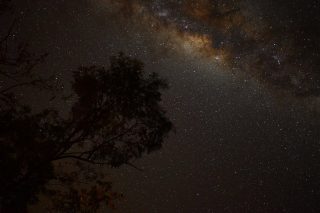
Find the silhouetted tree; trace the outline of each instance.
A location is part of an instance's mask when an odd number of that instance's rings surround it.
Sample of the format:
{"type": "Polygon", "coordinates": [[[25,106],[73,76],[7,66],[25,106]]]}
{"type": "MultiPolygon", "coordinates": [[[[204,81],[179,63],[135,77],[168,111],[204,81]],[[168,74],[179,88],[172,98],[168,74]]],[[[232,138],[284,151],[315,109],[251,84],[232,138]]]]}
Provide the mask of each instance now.
{"type": "MultiPolygon", "coordinates": [[[[0,38],[0,74],[1,78],[0,99],[0,212],[25,212],[28,204],[34,203],[38,200],[40,192],[49,195],[54,204],[52,209],[61,212],[77,212],[81,210],[97,210],[102,202],[107,202],[109,207],[113,207],[113,201],[122,195],[111,192],[111,183],[106,181],[104,172],[96,169],[94,165],[105,165],[113,167],[118,167],[124,164],[132,165],[129,160],[141,157],[143,153],[147,153],[160,148],[164,138],[171,129],[171,123],[165,115],[165,112],[160,105],[161,97],[161,90],[166,88],[167,84],[154,73],[146,75],[143,70],[143,64],[139,61],[120,54],[111,58],[109,67],[82,67],[74,71],[72,107],[67,116],[62,116],[57,109],[46,108],[39,112],[34,112],[31,106],[17,98],[16,92],[24,87],[33,87],[36,91],[44,88],[50,91],[54,89],[50,84],[50,79],[40,79],[33,68],[44,60],[46,54],[38,56],[30,53],[26,45],[17,44],[11,37],[15,24],[14,20],[8,30],[0,38]],[[65,161],[75,163],[69,168],[65,165],[65,161]]],[[[8,8],[9,0],[0,0],[0,17],[8,8]]]]}
{"type": "Polygon", "coordinates": [[[4,107],[3,102],[7,105],[15,105],[19,103],[15,99],[15,95],[14,93],[15,89],[20,88],[26,86],[35,86],[44,89],[48,89],[52,90],[55,88],[49,82],[52,77],[48,77],[47,79],[40,78],[39,75],[35,75],[35,68],[38,64],[42,63],[47,56],[47,54],[38,55],[31,53],[28,49],[28,45],[22,42],[18,42],[15,36],[15,28],[17,19],[10,18],[10,4],[11,0],[0,0],[0,18],[4,18],[9,23],[6,23],[7,27],[1,28],[0,41],[0,103],[2,103],[1,107],[4,107]]]}
{"type": "Polygon", "coordinates": [[[51,109],[47,109],[39,113],[32,113],[28,107],[16,105],[1,106],[0,123],[0,150],[1,158],[0,163],[2,174],[0,179],[1,189],[1,203],[3,207],[8,206],[21,207],[20,212],[30,202],[35,201],[38,193],[48,181],[55,178],[53,162],[64,159],[71,159],[95,165],[106,165],[117,167],[123,164],[130,164],[130,159],[139,158],[145,152],[150,152],[161,147],[164,136],[171,130],[171,123],[166,117],[164,111],[159,104],[161,97],[160,90],[166,88],[166,83],[153,73],[145,77],[142,63],[121,54],[111,58],[111,66],[107,69],[100,67],[82,67],[74,73],[73,89],[77,97],[69,116],[65,118],[59,115],[58,111],[51,109]]]}

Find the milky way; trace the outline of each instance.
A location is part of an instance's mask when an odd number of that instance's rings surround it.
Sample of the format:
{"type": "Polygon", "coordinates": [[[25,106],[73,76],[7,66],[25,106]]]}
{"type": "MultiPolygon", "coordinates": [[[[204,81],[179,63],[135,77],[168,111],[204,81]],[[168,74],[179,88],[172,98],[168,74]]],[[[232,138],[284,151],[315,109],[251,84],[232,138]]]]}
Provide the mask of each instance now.
{"type": "Polygon", "coordinates": [[[214,58],[235,72],[244,72],[248,76],[255,78],[264,85],[287,91],[296,96],[318,96],[320,91],[319,58],[319,36],[320,22],[316,16],[317,10],[317,0],[307,6],[301,1],[294,1],[278,4],[272,1],[264,4],[272,6],[272,10],[276,10],[276,17],[266,14],[261,10],[260,14],[255,13],[257,3],[253,1],[231,1],[203,0],[195,1],[191,0],[179,1],[142,1],[133,0],[117,1],[103,1],[107,5],[113,4],[118,7],[119,13],[129,17],[141,18],[147,28],[157,28],[161,32],[165,31],[167,34],[171,34],[171,38],[176,43],[182,42],[182,46],[186,50],[191,47],[205,56],[214,58]],[[304,16],[306,9],[310,15],[304,16]]]}

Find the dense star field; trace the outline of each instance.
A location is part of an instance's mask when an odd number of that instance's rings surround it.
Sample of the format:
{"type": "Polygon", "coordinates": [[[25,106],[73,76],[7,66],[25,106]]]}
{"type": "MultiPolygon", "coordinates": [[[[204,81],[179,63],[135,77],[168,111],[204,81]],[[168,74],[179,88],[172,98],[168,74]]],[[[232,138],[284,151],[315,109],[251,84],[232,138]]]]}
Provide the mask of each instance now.
{"type": "MultiPolygon", "coordinates": [[[[50,0],[13,0],[11,4],[11,14],[1,17],[0,26],[9,27],[15,16],[18,21],[9,39],[27,43],[30,50],[35,53],[48,53],[47,57],[36,69],[43,76],[54,76],[54,80],[66,96],[71,90],[73,70],[81,65],[104,66],[109,64],[109,57],[120,52],[144,62],[144,71],[157,73],[168,82],[169,89],[164,91],[161,104],[175,128],[165,140],[161,149],[132,161],[137,169],[127,165],[107,170],[115,190],[124,194],[124,198],[117,203],[115,212],[204,212],[320,212],[320,38],[320,0],[150,0],[50,0]]],[[[50,100],[41,92],[37,95],[26,89],[19,91],[20,99],[25,99],[37,109],[48,105],[58,108],[62,114],[68,113],[73,102],[67,99],[50,100]]],[[[30,212],[39,212],[46,205],[46,201],[30,208],[30,212]]],[[[107,212],[111,209],[101,208],[101,212],[107,212]]]]}

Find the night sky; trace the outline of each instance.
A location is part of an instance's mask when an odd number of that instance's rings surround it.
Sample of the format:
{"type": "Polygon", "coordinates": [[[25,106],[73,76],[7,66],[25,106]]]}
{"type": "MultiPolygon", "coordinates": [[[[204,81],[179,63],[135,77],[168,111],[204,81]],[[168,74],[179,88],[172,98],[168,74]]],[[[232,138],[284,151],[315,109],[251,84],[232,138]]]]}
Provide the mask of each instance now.
{"type": "MultiPolygon", "coordinates": [[[[68,94],[73,70],[81,65],[107,65],[110,56],[121,51],[144,62],[146,71],[158,73],[169,82],[170,89],[164,92],[163,104],[177,131],[170,135],[162,149],[134,162],[143,172],[125,166],[109,171],[116,190],[124,193],[125,197],[118,205],[118,212],[204,212],[320,212],[320,115],[320,2],[316,0],[148,0],[15,0],[13,4],[14,12],[20,19],[16,32],[17,39],[27,42],[33,51],[39,53],[48,52],[49,56],[39,69],[44,76],[54,74],[68,94]]],[[[70,103],[61,101],[55,104],[63,110],[68,110],[70,103]]],[[[39,96],[27,95],[35,103],[39,102],[39,96]]]]}

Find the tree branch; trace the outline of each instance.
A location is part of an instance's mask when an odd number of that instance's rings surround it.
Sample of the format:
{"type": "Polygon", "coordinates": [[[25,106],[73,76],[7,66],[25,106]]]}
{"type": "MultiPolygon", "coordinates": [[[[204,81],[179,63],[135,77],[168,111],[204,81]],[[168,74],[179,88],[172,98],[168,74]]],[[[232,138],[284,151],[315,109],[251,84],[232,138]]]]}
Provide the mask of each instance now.
{"type": "Polygon", "coordinates": [[[93,149],[89,151],[85,152],[88,153],[89,153],[89,154],[88,158],[90,159],[94,154],[94,153],[100,149],[104,146],[112,141],[113,141],[122,137],[128,133],[132,131],[132,129],[138,124],[136,121],[136,123],[132,125],[132,126],[122,133],[115,136],[105,141],[93,149]]]}
{"type": "Polygon", "coordinates": [[[30,81],[21,83],[15,84],[4,89],[0,91],[0,93],[3,93],[8,92],[8,91],[18,87],[29,85],[33,85],[39,82],[42,82],[42,80],[32,80],[34,81],[30,81]]]}
{"type": "MultiPolygon", "coordinates": [[[[55,161],[65,159],[74,159],[82,161],[88,163],[96,165],[110,165],[110,163],[106,162],[99,162],[85,158],[79,157],[81,156],[69,155],[65,155],[67,156],[63,156],[58,158],[56,158],[51,161],[55,161]]],[[[141,171],[145,171],[144,170],[140,168],[129,162],[126,162],[125,164],[132,167],[137,170],[141,171]]]]}
{"type": "Polygon", "coordinates": [[[71,155],[67,155],[59,157],[53,159],[52,161],[62,160],[63,159],[67,159],[69,158],[78,160],[86,162],[91,164],[102,165],[110,165],[110,163],[106,162],[99,162],[85,158],[79,157],[81,156],[71,155]]]}

